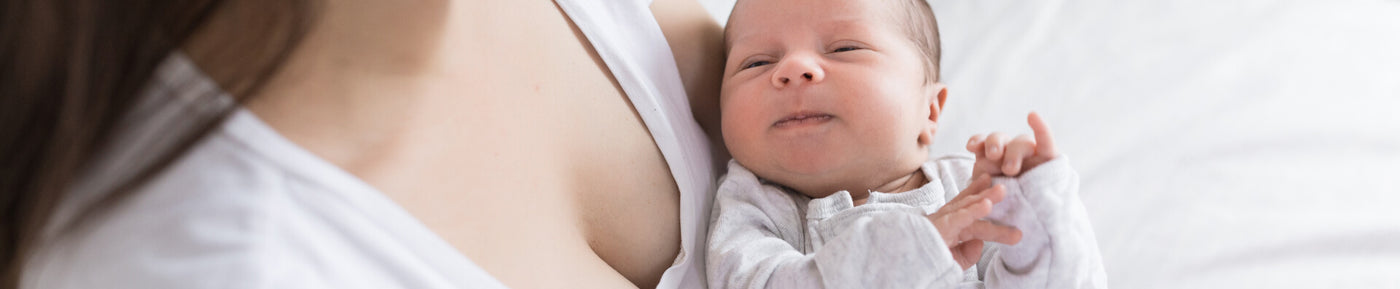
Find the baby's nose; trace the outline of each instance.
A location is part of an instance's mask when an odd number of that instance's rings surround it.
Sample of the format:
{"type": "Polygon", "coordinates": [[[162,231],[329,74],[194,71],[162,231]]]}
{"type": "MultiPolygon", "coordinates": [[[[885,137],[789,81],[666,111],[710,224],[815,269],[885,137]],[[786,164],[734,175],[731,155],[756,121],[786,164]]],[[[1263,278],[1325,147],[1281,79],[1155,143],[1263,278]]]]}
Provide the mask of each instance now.
{"type": "MultiPolygon", "coordinates": [[[[812,73],[808,72],[801,74],[801,77],[809,81],[810,81],[814,78],[813,77],[812,73]]],[[[790,78],[786,77],[781,77],[780,81],[785,84],[789,82],[790,82],[790,78]]]]}
{"type": "Polygon", "coordinates": [[[790,84],[795,80],[804,80],[808,82],[820,82],[824,76],[824,72],[821,68],[815,61],[807,59],[793,59],[780,64],[780,65],[774,73],[772,80],[774,87],[784,87],[790,84]]]}

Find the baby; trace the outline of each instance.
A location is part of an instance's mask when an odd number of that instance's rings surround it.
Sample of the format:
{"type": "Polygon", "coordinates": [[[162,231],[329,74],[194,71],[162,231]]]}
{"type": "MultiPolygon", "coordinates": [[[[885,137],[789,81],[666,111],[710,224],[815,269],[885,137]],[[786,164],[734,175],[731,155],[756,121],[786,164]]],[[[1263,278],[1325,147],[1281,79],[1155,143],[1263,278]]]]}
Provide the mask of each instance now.
{"type": "Polygon", "coordinates": [[[721,98],[723,140],[734,158],[717,192],[707,252],[709,286],[723,288],[1105,288],[1106,282],[1097,246],[1085,212],[1077,196],[1078,176],[1055,150],[1048,126],[1033,112],[1028,118],[1035,137],[1023,135],[1009,140],[1000,134],[973,137],[968,146],[977,158],[949,157],[928,161],[929,148],[948,92],[939,79],[939,43],[935,18],[925,0],[739,0],[730,17],[725,36],[728,51],[721,98]]]}

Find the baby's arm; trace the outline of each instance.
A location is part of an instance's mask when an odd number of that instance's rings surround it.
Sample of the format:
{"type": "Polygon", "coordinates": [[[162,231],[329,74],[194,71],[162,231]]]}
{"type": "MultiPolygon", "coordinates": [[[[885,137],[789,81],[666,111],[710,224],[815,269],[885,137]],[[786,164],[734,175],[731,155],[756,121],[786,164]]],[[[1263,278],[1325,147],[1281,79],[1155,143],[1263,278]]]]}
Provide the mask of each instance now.
{"type": "MultiPolygon", "coordinates": [[[[752,175],[739,166],[731,166],[729,175],[724,178],[717,195],[711,224],[707,256],[707,278],[712,288],[952,288],[962,281],[962,267],[954,261],[946,241],[927,216],[911,212],[889,211],[864,214],[816,250],[810,250],[805,221],[799,218],[796,205],[782,193],[761,186],[752,175]]],[[[972,217],[950,214],[955,219],[965,219],[957,222],[966,225],[990,212],[992,206],[989,202],[981,213],[972,217]]],[[[990,187],[990,181],[985,181],[982,186],[990,187]]]]}
{"type": "Polygon", "coordinates": [[[1023,230],[1022,242],[1015,245],[990,244],[978,265],[980,276],[988,288],[1106,288],[1106,278],[1097,244],[1086,212],[1078,196],[1078,177],[1064,156],[1060,156],[1023,174],[1019,178],[998,177],[995,182],[1007,187],[1007,197],[994,208],[987,219],[1023,230]]]}
{"type": "Polygon", "coordinates": [[[987,219],[1020,229],[1023,233],[1023,240],[1014,246],[995,244],[988,247],[978,265],[980,276],[989,288],[1106,288],[1106,279],[1096,241],[1085,210],[1078,196],[1078,177],[1064,156],[1055,151],[1048,125],[1033,112],[1027,119],[1035,134],[1034,140],[1023,135],[1016,138],[1005,148],[991,136],[984,140],[975,136],[968,147],[978,154],[974,174],[1010,175],[1019,177],[998,177],[995,182],[1008,188],[1006,199],[995,207],[987,219]],[[993,161],[991,155],[998,152],[1002,154],[993,161]]]}

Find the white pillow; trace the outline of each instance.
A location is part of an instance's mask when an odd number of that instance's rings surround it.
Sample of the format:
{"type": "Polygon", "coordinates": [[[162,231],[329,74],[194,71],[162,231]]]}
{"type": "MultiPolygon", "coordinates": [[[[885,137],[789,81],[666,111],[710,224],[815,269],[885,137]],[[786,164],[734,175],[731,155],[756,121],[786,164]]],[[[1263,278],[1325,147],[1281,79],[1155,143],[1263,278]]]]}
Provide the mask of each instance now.
{"type": "Polygon", "coordinates": [[[1400,116],[1400,1],[1039,1],[967,0],[933,2],[943,32],[943,73],[951,91],[934,152],[960,154],[969,135],[997,130],[1029,134],[1024,114],[1037,110],[1051,122],[1059,145],[1081,174],[1083,198],[1093,220],[1111,286],[1118,288],[1368,288],[1400,286],[1400,116]]]}

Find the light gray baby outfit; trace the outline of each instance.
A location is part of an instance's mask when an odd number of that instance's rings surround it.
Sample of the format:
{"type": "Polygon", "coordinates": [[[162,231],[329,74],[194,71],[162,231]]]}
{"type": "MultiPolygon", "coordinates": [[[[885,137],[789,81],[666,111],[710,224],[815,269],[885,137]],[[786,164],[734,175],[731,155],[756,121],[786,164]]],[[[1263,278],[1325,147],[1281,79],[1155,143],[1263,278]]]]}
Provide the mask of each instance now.
{"type": "Polygon", "coordinates": [[[920,170],[929,178],[929,184],[912,191],[891,194],[871,192],[865,204],[856,207],[846,190],[817,200],[761,180],[735,161],[730,161],[728,174],[721,179],[712,216],[707,256],[708,285],[714,288],[1106,288],[1106,279],[1097,245],[1087,215],[1078,196],[1078,178],[1064,155],[1013,178],[996,177],[994,183],[1006,186],[1007,198],[995,205],[987,220],[1021,229],[1023,238],[1016,246],[987,242],[979,263],[966,271],[960,269],[938,231],[925,216],[936,211],[969,184],[973,159],[965,157],[945,157],[925,163],[920,170]]]}

